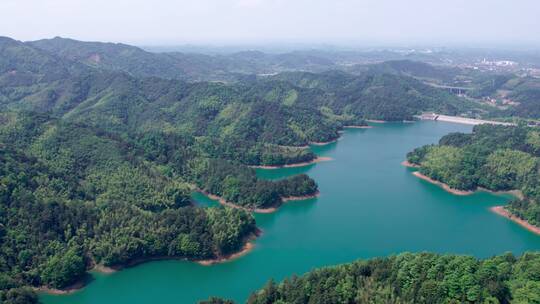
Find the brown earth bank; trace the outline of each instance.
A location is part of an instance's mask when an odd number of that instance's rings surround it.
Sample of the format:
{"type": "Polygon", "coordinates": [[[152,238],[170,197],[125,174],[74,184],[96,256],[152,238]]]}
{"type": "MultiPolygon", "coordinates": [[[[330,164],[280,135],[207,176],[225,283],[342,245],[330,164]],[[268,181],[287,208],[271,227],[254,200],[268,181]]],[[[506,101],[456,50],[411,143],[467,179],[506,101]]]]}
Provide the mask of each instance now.
{"type": "Polygon", "coordinates": [[[215,264],[228,262],[238,258],[245,255],[251,251],[255,247],[254,240],[262,234],[262,230],[258,229],[256,231],[244,239],[244,246],[239,251],[226,255],[212,259],[200,260],[194,261],[201,265],[207,266],[215,264]]]}
{"type": "Polygon", "coordinates": [[[294,201],[305,200],[315,198],[319,196],[320,194],[320,193],[318,190],[317,192],[311,195],[299,196],[282,197],[282,202],[294,201]]]}
{"type": "Polygon", "coordinates": [[[509,194],[521,200],[525,199],[524,195],[521,190],[513,190],[499,191],[495,191],[487,189],[482,187],[478,187],[477,190],[478,191],[486,192],[494,194],[509,194]]]}
{"type": "Polygon", "coordinates": [[[113,273],[117,271],[117,269],[100,264],[96,264],[92,269],[93,272],[97,272],[106,274],[113,273]]]}
{"type": "MultiPolygon", "coordinates": [[[[333,160],[329,157],[318,157],[310,161],[298,163],[289,164],[281,165],[253,165],[247,166],[252,168],[271,169],[285,168],[294,167],[300,167],[310,165],[317,162],[333,160]]],[[[309,142],[309,144],[304,146],[280,146],[286,148],[298,148],[300,149],[305,148],[309,148],[309,145],[322,146],[330,144],[338,141],[342,138],[341,137],[325,142],[309,142]]],[[[350,129],[368,129],[373,128],[373,126],[365,125],[350,125],[342,127],[345,129],[349,128],[350,129]]],[[[345,131],[341,130],[337,133],[341,134],[345,131]]],[[[384,122],[383,120],[379,122],[384,122]]]]}
{"type": "MultiPolygon", "coordinates": [[[[136,259],[122,265],[108,267],[103,265],[95,264],[90,271],[110,274],[127,268],[136,266],[147,262],[163,260],[180,260],[194,262],[206,266],[215,264],[228,262],[240,257],[250,252],[255,246],[253,241],[262,234],[262,230],[258,229],[243,239],[244,244],[240,250],[229,254],[210,259],[200,260],[202,259],[193,259],[184,257],[164,256],[148,257],[136,259]]],[[[86,274],[85,278],[63,289],[58,289],[50,288],[46,286],[36,287],[32,288],[37,292],[57,295],[70,294],[82,289],[91,281],[90,274],[86,274]]]]}
{"type": "MultiPolygon", "coordinates": [[[[504,206],[496,206],[489,209],[497,214],[507,218],[513,221],[528,230],[536,234],[540,235],[540,227],[531,224],[526,220],[520,218],[504,208],[504,206]]],[[[466,191],[454,189],[443,183],[432,179],[424,175],[417,171],[412,174],[418,177],[431,183],[441,186],[445,190],[451,193],[458,195],[468,195],[474,193],[474,191],[466,191]]],[[[479,187],[476,191],[482,191],[497,194],[510,194],[514,196],[519,199],[525,199],[522,191],[518,190],[496,191],[490,190],[485,188],[479,187]]]]}
{"type": "Polygon", "coordinates": [[[437,185],[441,187],[448,192],[449,192],[456,195],[469,195],[474,193],[475,192],[471,191],[460,190],[452,188],[446,184],[435,180],[417,171],[416,171],[412,173],[412,174],[419,178],[420,178],[433,184],[437,185]]]}
{"type": "Polygon", "coordinates": [[[328,157],[318,157],[310,161],[299,163],[290,164],[282,165],[268,165],[248,166],[252,168],[271,169],[288,168],[297,167],[301,167],[310,165],[316,163],[320,162],[333,160],[332,158],[328,157]]]}
{"type": "MultiPolygon", "coordinates": [[[[279,206],[266,208],[249,208],[237,205],[233,203],[227,201],[223,198],[219,196],[211,194],[198,188],[197,192],[198,191],[202,193],[212,199],[218,201],[221,205],[233,208],[244,210],[248,212],[261,213],[265,214],[266,213],[272,213],[278,210],[279,206]]],[[[290,201],[304,200],[319,197],[319,191],[311,195],[299,196],[283,197],[282,200],[283,203],[290,201]]]]}
{"type": "Polygon", "coordinates": [[[322,146],[337,142],[339,140],[339,136],[338,138],[325,142],[309,142],[310,145],[322,146]]]}
{"type": "Polygon", "coordinates": [[[402,162],[401,161],[401,165],[412,168],[419,168],[420,166],[416,164],[411,163],[406,160],[402,162]]]}
{"type": "Polygon", "coordinates": [[[46,286],[36,287],[31,288],[38,293],[43,293],[55,295],[71,294],[83,288],[87,285],[87,280],[81,280],[63,289],[60,289],[50,288],[46,286]]]}
{"type": "Polygon", "coordinates": [[[365,125],[357,125],[359,126],[353,125],[348,125],[343,127],[344,129],[349,128],[366,129],[373,128],[373,126],[365,125]]]}
{"type": "Polygon", "coordinates": [[[366,122],[379,123],[386,123],[389,121],[381,120],[369,119],[365,121],[368,121],[366,122]]]}
{"type": "Polygon", "coordinates": [[[497,214],[507,218],[511,220],[525,228],[530,231],[536,234],[540,235],[540,227],[531,224],[527,221],[516,216],[509,211],[504,208],[504,206],[496,206],[491,208],[490,209],[490,210],[497,214]]]}
{"type": "MultiPolygon", "coordinates": [[[[424,175],[417,171],[412,174],[427,181],[438,185],[444,188],[445,190],[458,195],[467,195],[472,194],[477,191],[487,192],[494,194],[509,194],[519,199],[524,199],[524,196],[521,190],[512,190],[498,191],[490,190],[486,188],[480,187],[473,191],[469,191],[454,189],[443,183],[432,179],[424,175]],[[454,193],[459,192],[461,193],[454,193]]],[[[407,161],[403,161],[401,164],[404,166],[412,168],[420,168],[421,166],[411,163],[407,161]]]]}

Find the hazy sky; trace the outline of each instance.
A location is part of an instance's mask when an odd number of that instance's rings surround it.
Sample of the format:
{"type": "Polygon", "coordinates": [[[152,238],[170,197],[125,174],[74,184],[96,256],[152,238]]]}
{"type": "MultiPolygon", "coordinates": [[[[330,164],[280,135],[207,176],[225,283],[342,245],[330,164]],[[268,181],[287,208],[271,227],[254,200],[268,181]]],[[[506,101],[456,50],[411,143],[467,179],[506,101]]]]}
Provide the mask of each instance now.
{"type": "Polygon", "coordinates": [[[511,44],[540,45],[540,0],[300,0],[82,0],[0,0],[0,34],[21,40],[30,40],[60,36],[84,40],[109,41],[151,45],[168,44],[243,44],[300,43],[407,45],[417,44],[446,45],[480,45],[511,44]]]}

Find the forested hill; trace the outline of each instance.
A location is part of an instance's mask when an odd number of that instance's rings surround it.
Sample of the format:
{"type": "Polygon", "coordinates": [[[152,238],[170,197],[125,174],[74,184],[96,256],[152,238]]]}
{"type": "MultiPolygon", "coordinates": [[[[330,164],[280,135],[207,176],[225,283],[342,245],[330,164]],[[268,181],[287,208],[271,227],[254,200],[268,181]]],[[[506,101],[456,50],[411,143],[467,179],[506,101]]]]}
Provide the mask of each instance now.
{"type": "Polygon", "coordinates": [[[57,37],[55,38],[28,42],[27,44],[63,58],[79,62],[94,67],[125,72],[137,77],[148,77],[152,76],[190,81],[234,81],[242,77],[240,75],[272,73],[296,69],[314,71],[327,70],[336,67],[336,63],[332,60],[314,55],[295,52],[280,54],[268,54],[256,51],[245,51],[229,54],[213,55],[173,52],[160,53],[148,52],[140,48],[128,45],[116,43],[87,42],[57,37]]]}
{"type": "Polygon", "coordinates": [[[536,128],[522,126],[506,126],[480,125],[474,127],[472,134],[454,133],[445,136],[440,140],[438,145],[431,145],[418,148],[408,154],[407,158],[409,162],[420,166],[420,172],[455,189],[470,190],[476,190],[479,186],[494,191],[521,190],[524,195],[524,199],[516,199],[506,208],[519,217],[526,220],[533,225],[540,226],[540,131],[536,128]]]}
{"type": "Polygon", "coordinates": [[[386,61],[378,64],[369,65],[368,68],[370,72],[412,76],[417,78],[426,79],[437,79],[445,82],[449,82],[462,72],[460,69],[446,66],[435,66],[422,62],[407,60],[394,60],[390,61],[386,61]]]}
{"type": "Polygon", "coordinates": [[[445,91],[431,87],[411,77],[393,74],[369,72],[359,75],[351,75],[344,72],[332,71],[321,73],[295,72],[281,73],[272,78],[288,82],[300,87],[321,90],[328,95],[331,101],[323,105],[337,111],[349,112],[361,117],[369,119],[377,119],[393,121],[412,120],[414,115],[424,111],[431,111],[455,115],[474,110],[476,105],[470,102],[452,95],[445,91]]]}
{"type": "MultiPolygon", "coordinates": [[[[280,165],[310,161],[316,157],[306,144],[335,140],[345,125],[365,125],[365,119],[405,120],[424,110],[437,110],[452,114],[471,106],[463,101],[406,76],[379,74],[352,76],[344,73],[302,74],[318,85],[308,85],[296,79],[295,73],[259,78],[252,76],[233,83],[189,82],[167,66],[173,54],[152,54],[130,46],[114,44],[88,43],[59,39],[27,43],[0,37],[0,215],[0,300],[8,303],[31,302],[34,296],[23,286],[63,288],[79,281],[94,264],[120,267],[137,261],[158,257],[197,259],[220,258],[239,249],[257,228],[249,211],[279,207],[285,197],[316,195],[318,188],[314,180],[303,174],[279,181],[261,180],[248,165],[280,165]],[[237,208],[199,208],[190,201],[190,192],[196,189],[219,196],[237,208]]],[[[249,54],[248,60],[261,54],[249,54]]],[[[313,57],[305,64],[317,62],[313,57]]]]}
{"type": "Polygon", "coordinates": [[[94,264],[121,267],[130,263],[156,257],[196,259],[211,259],[223,257],[239,249],[256,229],[253,217],[247,211],[228,208],[198,208],[191,202],[190,193],[195,187],[220,196],[243,209],[278,207],[284,197],[311,195],[317,192],[317,185],[306,174],[275,182],[259,180],[253,170],[236,162],[208,157],[194,137],[160,132],[129,133],[111,132],[91,126],[76,124],[39,114],[4,112],[0,116],[0,213],[0,298],[14,304],[19,297],[33,297],[21,286],[46,286],[61,289],[79,281],[94,264]]]}
{"type": "Polygon", "coordinates": [[[117,43],[86,42],[57,37],[55,38],[28,42],[27,44],[33,47],[68,60],[76,62],[93,67],[115,71],[121,71],[139,77],[158,77],[175,79],[194,80],[205,75],[219,77],[219,73],[218,62],[214,62],[210,56],[198,55],[186,55],[178,53],[174,54],[151,53],[134,46],[117,43]],[[217,70],[214,74],[209,72],[213,69],[217,70]]]}
{"type": "MultiPolygon", "coordinates": [[[[0,50],[4,54],[0,72],[0,107],[4,109],[46,112],[69,121],[93,125],[110,131],[129,130],[147,131],[153,129],[187,133],[200,137],[209,137],[215,141],[234,144],[224,148],[236,159],[249,159],[248,164],[274,164],[278,161],[261,155],[273,154],[280,149],[270,145],[303,146],[310,142],[321,142],[335,139],[343,125],[362,124],[363,119],[407,120],[421,111],[434,110],[449,114],[456,114],[471,108],[471,104],[445,92],[425,85],[409,77],[383,74],[354,76],[338,72],[319,74],[291,73],[227,85],[207,82],[191,83],[160,78],[140,78],[124,73],[112,63],[105,69],[81,63],[72,56],[61,56],[51,51],[63,53],[63,49],[42,50],[30,45],[5,38],[0,50]],[[248,147],[257,157],[245,157],[246,151],[231,151],[233,147],[248,147]]],[[[313,157],[306,155],[281,162],[286,163],[313,157]]],[[[76,45],[77,49],[86,47],[86,43],[70,42],[76,45]]],[[[130,48],[123,45],[114,47],[130,48]]],[[[94,44],[88,43],[90,50],[94,44]]]]}
{"type": "MultiPolygon", "coordinates": [[[[540,279],[538,275],[540,268],[540,255],[536,253],[526,253],[517,258],[508,254],[481,260],[468,256],[442,255],[427,253],[405,253],[397,256],[367,260],[312,271],[300,277],[292,277],[279,283],[269,282],[260,290],[253,293],[246,303],[253,304],[280,303],[314,303],[323,304],[346,303],[459,303],[539,303],[540,279]]],[[[228,303],[217,299],[202,303],[228,303]]]]}
{"type": "MultiPolygon", "coordinates": [[[[524,77],[518,73],[489,71],[443,65],[432,65],[425,62],[438,62],[437,56],[445,57],[444,53],[416,59],[424,61],[396,60],[396,58],[410,58],[383,52],[348,52],[300,51],[278,54],[265,53],[257,51],[244,51],[235,53],[211,55],[174,52],[159,53],[149,52],[137,47],[116,43],[86,42],[56,37],[57,38],[26,42],[26,46],[53,55],[59,60],[65,60],[84,66],[105,70],[123,72],[136,77],[154,77],[183,80],[190,82],[202,81],[239,82],[252,79],[254,75],[271,75],[279,73],[299,71],[320,73],[335,70],[345,71],[358,76],[369,74],[399,76],[399,82],[410,82],[409,77],[431,84],[464,87],[468,88],[467,95],[477,101],[471,108],[478,108],[484,98],[493,98],[498,100],[498,107],[485,105],[477,111],[460,105],[456,108],[433,107],[427,110],[443,110],[447,114],[461,113],[465,111],[470,114],[490,115],[496,117],[516,116],[535,119],[539,118],[538,79],[531,77],[524,77]],[[510,105],[504,104],[506,99],[516,102],[510,105]]],[[[414,108],[427,108],[423,105],[413,102],[410,106],[414,108]]],[[[381,112],[374,111],[375,115],[381,116],[381,112]]],[[[383,101],[389,97],[384,95],[383,101]]],[[[422,94],[426,93],[415,88],[422,94]]],[[[453,58],[459,62],[460,58],[453,58]]],[[[394,100],[387,102],[393,104],[394,100]]]]}

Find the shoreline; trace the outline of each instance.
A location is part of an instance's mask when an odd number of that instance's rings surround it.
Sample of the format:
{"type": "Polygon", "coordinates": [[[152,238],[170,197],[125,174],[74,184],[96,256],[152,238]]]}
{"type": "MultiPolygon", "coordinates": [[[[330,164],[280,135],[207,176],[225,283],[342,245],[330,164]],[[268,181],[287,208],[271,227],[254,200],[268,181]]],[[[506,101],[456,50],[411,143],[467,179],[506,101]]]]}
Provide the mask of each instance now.
{"type": "Polygon", "coordinates": [[[80,280],[69,286],[63,289],[58,289],[52,288],[45,286],[35,287],[31,287],[32,290],[38,293],[43,293],[53,295],[66,295],[74,293],[84,288],[88,284],[84,280],[80,280]]]}
{"type": "MultiPolygon", "coordinates": [[[[209,193],[200,189],[196,191],[198,191],[205,195],[211,199],[216,200],[222,205],[232,208],[243,210],[247,212],[250,212],[262,214],[267,214],[276,212],[280,206],[271,207],[267,208],[249,208],[237,205],[233,203],[227,201],[223,198],[219,196],[209,193]]],[[[282,204],[291,201],[298,201],[310,199],[318,197],[320,193],[318,190],[316,193],[309,195],[299,196],[281,197],[282,204]]]]}
{"type": "Polygon", "coordinates": [[[100,264],[96,265],[91,269],[92,272],[96,272],[104,274],[108,274],[113,273],[118,271],[119,270],[112,267],[110,267],[100,264]]]}
{"type": "Polygon", "coordinates": [[[206,266],[210,266],[216,264],[228,262],[240,257],[250,252],[255,246],[252,242],[249,242],[245,243],[241,250],[237,252],[221,258],[204,260],[193,261],[196,263],[200,265],[206,266]]]}
{"type": "Polygon", "coordinates": [[[282,202],[285,203],[291,201],[299,201],[311,199],[316,198],[320,196],[320,192],[318,191],[315,193],[310,195],[298,196],[294,196],[284,197],[282,198],[282,202]]]}
{"type": "Polygon", "coordinates": [[[276,169],[285,168],[302,167],[321,162],[334,160],[330,157],[316,157],[316,158],[310,161],[298,163],[282,165],[263,165],[247,166],[251,168],[266,169],[276,169]]]}
{"type": "Polygon", "coordinates": [[[406,166],[404,167],[415,168],[420,168],[420,165],[415,164],[411,163],[406,160],[402,162],[401,161],[401,165],[406,166]]]}
{"type": "Polygon", "coordinates": [[[512,221],[518,224],[524,228],[538,235],[540,235],[540,227],[535,226],[531,224],[527,221],[516,216],[509,211],[504,208],[504,206],[496,206],[490,208],[491,211],[512,221]]]}
{"type": "Polygon", "coordinates": [[[367,122],[376,123],[387,123],[388,121],[383,120],[369,119],[364,120],[367,122]]]}
{"type": "MultiPolygon", "coordinates": [[[[244,243],[240,250],[223,256],[219,256],[215,258],[202,260],[198,259],[192,259],[184,257],[164,256],[149,257],[136,259],[129,262],[124,265],[110,267],[99,264],[95,265],[87,272],[85,276],[89,276],[91,272],[95,272],[107,274],[111,274],[119,271],[146,263],[155,261],[170,260],[175,260],[192,262],[204,266],[210,266],[216,264],[229,262],[245,255],[255,248],[253,241],[261,235],[262,235],[262,231],[258,227],[256,230],[248,235],[243,240],[244,243]]],[[[82,279],[63,289],[57,289],[44,286],[36,287],[32,287],[33,290],[39,293],[44,293],[52,295],[65,295],[74,293],[86,287],[89,281],[82,279]]]]}
{"type": "Polygon", "coordinates": [[[521,190],[514,190],[496,191],[490,190],[482,187],[478,187],[477,190],[478,191],[483,192],[487,192],[493,194],[508,194],[513,196],[521,200],[525,199],[524,198],[524,196],[521,190]]]}
{"type": "MultiPolygon", "coordinates": [[[[512,190],[496,191],[481,187],[477,187],[474,191],[460,190],[451,188],[446,184],[432,179],[424,175],[418,171],[412,172],[412,174],[431,183],[441,186],[445,190],[451,193],[458,195],[468,195],[473,194],[476,192],[487,192],[493,194],[508,194],[522,200],[525,198],[521,190],[512,190]],[[457,192],[463,192],[461,193],[455,193],[457,192]]],[[[413,168],[420,168],[420,165],[413,164],[405,160],[400,164],[406,167],[413,168]]]]}
{"type": "MultiPolygon", "coordinates": [[[[432,179],[424,175],[417,171],[412,173],[417,177],[441,187],[448,192],[457,195],[469,195],[474,193],[478,191],[491,193],[494,194],[509,194],[514,196],[519,199],[523,199],[524,197],[523,193],[519,190],[495,191],[480,187],[478,187],[476,191],[466,191],[454,189],[443,183],[432,179]]],[[[510,220],[514,222],[533,233],[540,235],[540,227],[531,224],[526,220],[520,218],[513,214],[502,206],[497,206],[489,208],[491,211],[510,220]]]]}
{"type": "Polygon", "coordinates": [[[368,129],[373,128],[373,126],[365,125],[346,125],[348,126],[343,126],[344,129],[350,128],[351,129],[368,129]]]}
{"type": "Polygon", "coordinates": [[[224,256],[218,257],[213,259],[199,260],[192,260],[196,263],[205,266],[209,266],[213,265],[232,261],[236,259],[245,255],[255,248],[255,244],[252,242],[262,235],[262,230],[256,227],[256,230],[247,236],[243,240],[244,244],[239,251],[234,252],[224,256]]]}
{"type": "MultiPolygon", "coordinates": [[[[302,167],[310,165],[316,163],[320,162],[334,160],[330,157],[319,156],[314,159],[310,161],[289,164],[279,165],[248,165],[248,167],[258,169],[276,169],[285,168],[302,167]]],[[[302,146],[281,146],[283,147],[294,148],[298,148],[300,149],[305,148],[309,148],[309,145],[322,146],[334,143],[342,139],[342,136],[337,137],[337,138],[327,142],[309,142],[308,145],[302,146]]],[[[374,128],[374,126],[366,125],[348,125],[343,127],[343,129],[369,129],[374,128]]],[[[386,121],[373,121],[371,122],[386,123],[386,121]]],[[[337,132],[341,134],[345,131],[341,130],[337,132]]]]}
{"type": "Polygon", "coordinates": [[[339,136],[338,138],[325,142],[309,142],[309,146],[310,145],[322,146],[330,144],[337,142],[340,138],[339,136]]]}
{"type": "Polygon", "coordinates": [[[436,185],[439,186],[446,191],[456,195],[462,195],[460,196],[470,195],[474,193],[474,191],[470,191],[460,190],[452,188],[446,184],[439,181],[433,179],[425,175],[424,175],[418,171],[416,171],[412,173],[412,174],[421,179],[436,185]]]}

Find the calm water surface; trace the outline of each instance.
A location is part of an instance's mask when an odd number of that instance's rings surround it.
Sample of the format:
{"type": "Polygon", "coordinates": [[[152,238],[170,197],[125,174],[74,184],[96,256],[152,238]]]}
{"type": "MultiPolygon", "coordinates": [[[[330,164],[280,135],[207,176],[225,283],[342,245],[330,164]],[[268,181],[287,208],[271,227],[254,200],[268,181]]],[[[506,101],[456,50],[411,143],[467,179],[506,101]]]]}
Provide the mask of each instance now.
{"type": "MultiPolygon", "coordinates": [[[[160,261],[147,263],[112,274],[93,274],[95,280],[84,289],[70,295],[54,296],[44,295],[40,298],[46,304],[83,303],[103,304],[170,303],[195,303],[212,295],[234,299],[240,303],[248,297],[250,292],[259,288],[270,278],[278,280],[293,274],[302,274],[316,267],[347,262],[360,258],[388,255],[405,251],[428,251],[467,254],[485,257],[509,251],[518,254],[525,250],[540,250],[540,237],[489,211],[490,206],[503,204],[509,200],[509,196],[498,196],[481,192],[470,196],[456,196],[411,175],[411,170],[400,165],[408,151],[421,145],[437,142],[440,137],[450,132],[471,132],[471,126],[426,121],[409,124],[376,124],[374,129],[348,129],[337,143],[313,148],[317,154],[331,157],[335,160],[305,167],[257,171],[262,178],[277,179],[299,173],[307,173],[318,182],[321,194],[319,198],[288,203],[275,213],[256,215],[257,223],[265,233],[256,241],[255,249],[246,256],[227,263],[211,266],[202,266],[195,263],[180,261],[160,261]]],[[[214,206],[216,203],[197,193],[193,198],[203,206],[214,206]]]]}

